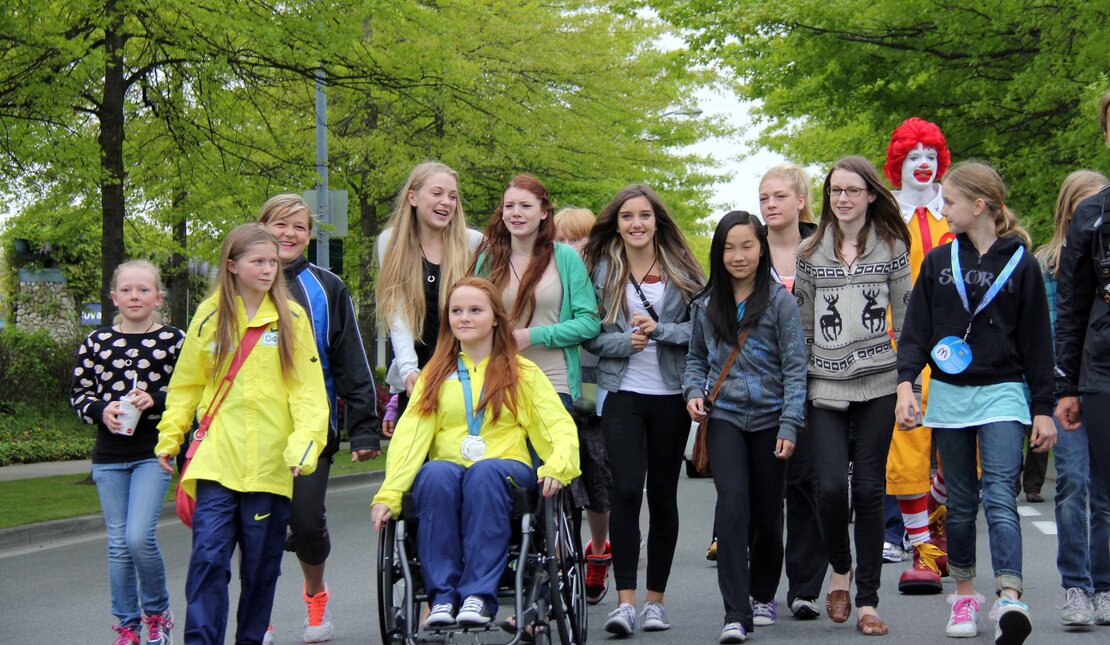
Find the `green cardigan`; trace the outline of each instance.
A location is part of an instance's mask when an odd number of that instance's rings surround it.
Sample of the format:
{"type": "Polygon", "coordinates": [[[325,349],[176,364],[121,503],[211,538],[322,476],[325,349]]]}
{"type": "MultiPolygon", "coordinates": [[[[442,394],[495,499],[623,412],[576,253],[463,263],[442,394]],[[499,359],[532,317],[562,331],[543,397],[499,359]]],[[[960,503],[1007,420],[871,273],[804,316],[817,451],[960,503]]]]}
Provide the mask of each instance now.
{"type": "MultiPolygon", "coordinates": [[[[563,348],[566,361],[571,399],[581,398],[581,368],[578,351],[579,344],[597,336],[600,331],[600,323],[594,289],[583,261],[575,249],[563,243],[554,243],[554,258],[562,289],[562,296],[559,322],[551,325],[530,328],[531,344],[541,344],[548,348],[563,348]]],[[[486,266],[486,258],[484,254],[478,258],[476,274],[488,278],[490,268],[486,266]]]]}

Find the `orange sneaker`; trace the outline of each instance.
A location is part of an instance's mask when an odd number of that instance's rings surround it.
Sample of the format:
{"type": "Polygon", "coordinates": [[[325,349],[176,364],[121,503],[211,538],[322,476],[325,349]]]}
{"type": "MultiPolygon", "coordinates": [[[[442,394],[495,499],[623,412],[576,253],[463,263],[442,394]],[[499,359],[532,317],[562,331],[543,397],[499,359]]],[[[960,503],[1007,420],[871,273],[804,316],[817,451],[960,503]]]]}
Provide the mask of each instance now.
{"type": "Polygon", "coordinates": [[[608,585],[608,573],[612,558],[610,542],[606,540],[604,553],[595,555],[592,550],[592,542],[586,545],[586,599],[589,604],[597,604],[606,596],[608,585]]]}
{"type": "Polygon", "coordinates": [[[327,605],[330,597],[326,584],[324,590],[312,596],[305,591],[303,596],[308,614],[304,624],[304,632],[303,639],[305,643],[317,643],[331,640],[333,633],[333,627],[327,605]]]}

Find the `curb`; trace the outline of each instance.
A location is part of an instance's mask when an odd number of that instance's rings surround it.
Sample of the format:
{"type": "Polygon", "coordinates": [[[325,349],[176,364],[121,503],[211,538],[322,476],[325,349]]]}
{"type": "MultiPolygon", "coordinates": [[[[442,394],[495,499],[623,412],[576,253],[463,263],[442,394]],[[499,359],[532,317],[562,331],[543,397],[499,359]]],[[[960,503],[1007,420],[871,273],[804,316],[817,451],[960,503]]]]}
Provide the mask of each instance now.
{"type": "MultiPolygon", "coordinates": [[[[51,541],[81,536],[104,531],[105,527],[102,514],[94,514],[31,524],[4,529],[0,529],[0,553],[10,550],[38,546],[51,541]]],[[[360,473],[354,473],[332,477],[329,481],[329,488],[341,486],[345,487],[379,483],[384,480],[384,469],[360,473]]],[[[160,520],[176,519],[175,503],[171,501],[164,505],[160,514],[160,520]]]]}

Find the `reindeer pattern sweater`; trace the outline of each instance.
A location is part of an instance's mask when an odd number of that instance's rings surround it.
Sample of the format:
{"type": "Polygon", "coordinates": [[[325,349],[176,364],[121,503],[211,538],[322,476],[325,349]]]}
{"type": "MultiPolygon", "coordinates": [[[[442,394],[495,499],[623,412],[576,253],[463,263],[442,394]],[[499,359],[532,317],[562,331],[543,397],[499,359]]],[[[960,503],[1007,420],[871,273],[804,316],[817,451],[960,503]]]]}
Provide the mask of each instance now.
{"type": "Polygon", "coordinates": [[[900,239],[892,245],[879,240],[872,226],[867,237],[863,254],[849,270],[835,255],[832,228],[827,229],[814,252],[808,257],[798,256],[795,291],[809,355],[808,374],[808,399],[817,402],[825,401],[839,403],[865,401],[896,392],[896,358],[891,339],[891,330],[895,337],[900,333],[912,286],[908,250],[900,239]],[[890,307],[893,330],[888,328],[887,311],[890,307]]]}

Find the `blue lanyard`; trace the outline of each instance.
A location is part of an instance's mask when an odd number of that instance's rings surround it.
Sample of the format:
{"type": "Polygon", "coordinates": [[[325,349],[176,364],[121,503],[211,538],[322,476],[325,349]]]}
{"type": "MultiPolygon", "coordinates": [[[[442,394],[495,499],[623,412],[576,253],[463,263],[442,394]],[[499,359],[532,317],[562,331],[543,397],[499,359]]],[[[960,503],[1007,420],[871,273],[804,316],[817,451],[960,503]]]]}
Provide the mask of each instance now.
{"type": "MultiPolygon", "coordinates": [[[[485,409],[475,417],[474,412],[470,378],[468,371],[460,357],[457,360],[457,366],[459,379],[463,389],[468,430],[470,436],[479,436],[484,419],[485,409]]],[[[479,402],[484,396],[484,384],[479,397],[479,402]]]]}
{"type": "Polygon", "coordinates": [[[964,335],[964,341],[970,332],[971,326],[975,316],[985,310],[1002,289],[1015,270],[1024,252],[1024,246],[1019,246],[979,303],[973,313],[970,308],[958,255],[959,249],[959,242],[957,237],[951,244],[951,261],[953,273],[953,281],[963,306],[965,310],[972,314],[964,335]]]}

